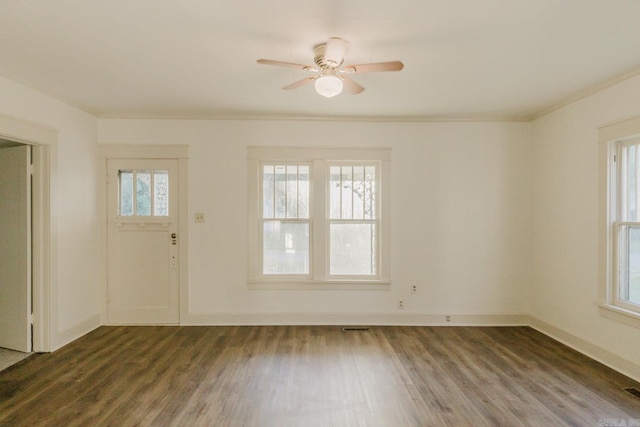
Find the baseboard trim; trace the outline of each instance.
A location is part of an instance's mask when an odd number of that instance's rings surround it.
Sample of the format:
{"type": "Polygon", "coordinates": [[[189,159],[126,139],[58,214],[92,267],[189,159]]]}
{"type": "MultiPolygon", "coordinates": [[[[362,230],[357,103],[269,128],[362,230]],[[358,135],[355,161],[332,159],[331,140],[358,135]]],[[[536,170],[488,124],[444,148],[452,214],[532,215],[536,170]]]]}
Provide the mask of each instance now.
{"type": "Polygon", "coordinates": [[[529,325],[534,329],[597,361],[627,376],[636,381],[640,381],[640,364],[635,363],[588,341],[534,317],[530,317],[529,325]]]}
{"type": "Polygon", "coordinates": [[[51,337],[52,346],[50,350],[52,352],[57,350],[83,336],[91,332],[101,326],[101,318],[99,314],[97,314],[66,330],[59,332],[54,336],[51,337]]]}
{"type": "Polygon", "coordinates": [[[362,325],[415,326],[519,326],[528,325],[530,316],[515,314],[451,314],[448,322],[446,314],[427,314],[407,312],[401,313],[232,313],[227,313],[195,313],[182,315],[180,324],[192,326],[199,325],[219,326],[225,325],[362,325]]]}

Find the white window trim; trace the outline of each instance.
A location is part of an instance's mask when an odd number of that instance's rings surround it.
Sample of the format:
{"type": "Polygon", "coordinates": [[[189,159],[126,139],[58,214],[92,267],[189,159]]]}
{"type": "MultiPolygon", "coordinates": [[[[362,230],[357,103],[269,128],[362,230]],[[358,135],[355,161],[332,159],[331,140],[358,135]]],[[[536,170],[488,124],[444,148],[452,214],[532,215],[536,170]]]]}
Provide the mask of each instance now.
{"type": "Polygon", "coordinates": [[[601,221],[599,227],[599,257],[598,300],[599,313],[604,317],[632,326],[640,328],[640,311],[629,309],[633,306],[617,300],[617,251],[618,217],[617,212],[620,208],[617,184],[620,178],[617,174],[618,170],[613,163],[614,156],[619,156],[618,147],[622,141],[640,138],[640,116],[607,125],[599,128],[599,175],[600,188],[599,193],[601,221]]]}
{"type": "Polygon", "coordinates": [[[367,290],[389,290],[391,282],[390,275],[390,162],[391,153],[389,148],[303,148],[281,147],[261,147],[249,146],[248,154],[248,289],[367,290]],[[378,202],[380,231],[379,235],[378,274],[375,278],[361,277],[328,277],[328,235],[326,203],[314,203],[317,188],[326,188],[328,164],[334,163],[350,162],[376,162],[379,166],[378,177],[379,187],[378,202]],[[310,226],[312,230],[311,244],[312,246],[310,264],[312,270],[309,278],[297,277],[263,275],[260,261],[261,239],[262,234],[259,229],[261,222],[260,218],[261,194],[260,165],[264,162],[281,162],[307,162],[311,164],[311,210],[310,226]]]}

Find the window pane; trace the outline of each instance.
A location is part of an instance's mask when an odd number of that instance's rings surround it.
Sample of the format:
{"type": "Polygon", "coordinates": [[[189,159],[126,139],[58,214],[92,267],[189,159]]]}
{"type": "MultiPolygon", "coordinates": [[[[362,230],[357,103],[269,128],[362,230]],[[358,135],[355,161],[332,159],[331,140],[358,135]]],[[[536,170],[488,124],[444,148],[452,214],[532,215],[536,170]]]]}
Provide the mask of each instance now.
{"type": "Polygon", "coordinates": [[[309,218],[310,185],[309,183],[310,175],[309,166],[305,165],[298,166],[298,218],[309,218]]]}
{"type": "Polygon", "coordinates": [[[167,170],[158,170],[154,172],[154,216],[169,216],[169,176],[167,170]]]}
{"type": "Polygon", "coordinates": [[[376,170],[375,166],[367,166],[365,169],[365,219],[376,219],[376,170]]]}
{"type": "Polygon", "coordinates": [[[120,170],[119,173],[120,199],[119,216],[133,216],[133,172],[131,171],[120,170]]]}
{"type": "Polygon", "coordinates": [[[329,186],[329,190],[330,218],[335,219],[341,218],[341,168],[336,166],[331,166],[329,169],[330,179],[329,186]]]}
{"type": "Polygon", "coordinates": [[[621,246],[625,249],[621,267],[619,289],[619,299],[625,301],[636,304],[640,304],[640,227],[622,227],[621,240],[621,246]]]}
{"type": "Polygon", "coordinates": [[[376,201],[375,197],[376,185],[376,166],[356,166],[333,166],[329,168],[329,217],[332,219],[376,219],[376,201]]]}
{"type": "Polygon", "coordinates": [[[308,165],[264,165],[262,179],[263,192],[262,197],[262,217],[266,219],[271,218],[309,218],[310,188],[310,169],[308,165]]]}
{"type": "Polygon", "coordinates": [[[274,181],[275,177],[274,174],[274,165],[265,165],[263,169],[263,218],[275,218],[274,192],[274,181]]]}
{"type": "Polygon", "coordinates": [[[136,216],[151,216],[151,173],[148,171],[137,171],[136,176],[136,216]]]}
{"type": "Polygon", "coordinates": [[[298,218],[298,169],[296,165],[288,165],[286,168],[286,192],[287,196],[286,205],[286,218],[298,218]]]}
{"type": "Polygon", "coordinates": [[[263,225],[263,274],[267,275],[272,274],[309,274],[309,223],[270,221],[265,221],[263,225]]]}
{"type": "Polygon", "coordinates": [[[342,171],[342,178],[341,189],[342,193],[341,204],[342,202],[341,211],[341,219],[349,219],[353,218],[352,212],[353,198],[353,191],[352,193],[353,186],[352,177],[353,179],[352,167],[348,166],[348,167],[343,166],[341,169],[342,171]]]}
{"type": "Polygon", "coordinates": [[[285,218],[286,210],[286,167],[282,165],[275,165],[275,218],[285,218]]]}
{"type": "Polygon", "coordinates": [[[365,187],[365,170],[364,166],[353,166],[353,219],[364,219],[364,209],[365,187]]]}
{"type": "Polygon", "coordinates": [[[640,186],[638,182],[640,178],[640,174],[638,174],[638,167],[640,163],[639,159],[640,151],[636,145],[627,146],[624,157],[626,161],[626,175],[624,179],[626,184],[625,201],[625,220],[632,222],[638,221],[639,215],[638,209],[639,197],[638,191],[640,190],[640,186]]]}
{"type": "Polygon", "coordinates": [[[330,275],[376,275],[376,238],[375,234],[376,228],[375,224],[330,224],[330,275]]]}

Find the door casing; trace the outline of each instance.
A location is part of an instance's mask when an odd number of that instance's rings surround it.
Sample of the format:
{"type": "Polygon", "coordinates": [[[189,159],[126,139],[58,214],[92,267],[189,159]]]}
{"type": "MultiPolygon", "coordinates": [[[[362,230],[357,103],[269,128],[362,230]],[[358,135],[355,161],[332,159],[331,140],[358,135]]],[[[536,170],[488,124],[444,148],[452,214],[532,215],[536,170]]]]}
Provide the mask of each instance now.
{"type": "Polygon", "coordinates": [[[55,165],[51,160],[55,155],[57,148],[57,130],[13,118],[0,115],[0,139],[26,144],[32,146],[32,161],[33,165],[32,188],[32,293],[33,352],[49,352],[52,348],[50,331],[57,326],[56,318],[52,318],[51,295],[53,285],[51,281],[51,221],[52,215],[50,205],[50,177],[55,174],[55,165]]]}

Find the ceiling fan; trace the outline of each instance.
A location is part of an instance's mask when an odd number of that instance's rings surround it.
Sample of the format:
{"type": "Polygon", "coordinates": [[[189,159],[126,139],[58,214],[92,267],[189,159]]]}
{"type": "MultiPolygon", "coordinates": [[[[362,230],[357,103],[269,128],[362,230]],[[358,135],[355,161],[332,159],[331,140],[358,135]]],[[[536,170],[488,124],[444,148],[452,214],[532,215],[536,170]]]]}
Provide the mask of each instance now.
{"type": "Polygon", "coordinates": [[[340,94],[343,88],[353,94],[360,94],[365,88],[348,76],[352,74],[387,71],[401,71],[405,65],[400,61],[396,61],[350,65],[343,66],[344,57],[349,43],[342,38],[332,37],[325,43],[318,44],[314,48],[314,60],[315,66],[265,59],[256,60],[260,64],[273,65],[293,68],[313,72],[317,74],[295,82],[282,88],[286,90],[294,89],[315,80],[315,90],[321,95],[329,98],[340,94]]]}

